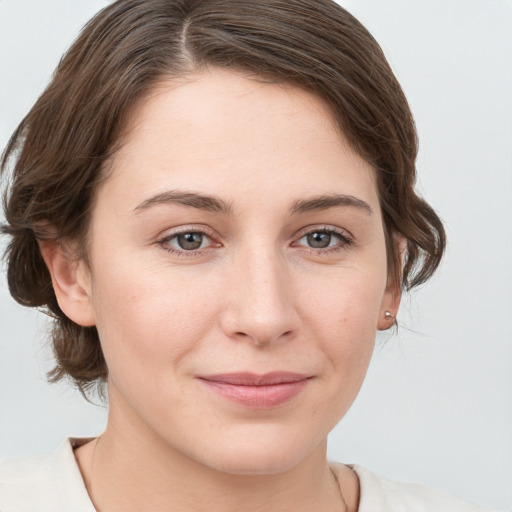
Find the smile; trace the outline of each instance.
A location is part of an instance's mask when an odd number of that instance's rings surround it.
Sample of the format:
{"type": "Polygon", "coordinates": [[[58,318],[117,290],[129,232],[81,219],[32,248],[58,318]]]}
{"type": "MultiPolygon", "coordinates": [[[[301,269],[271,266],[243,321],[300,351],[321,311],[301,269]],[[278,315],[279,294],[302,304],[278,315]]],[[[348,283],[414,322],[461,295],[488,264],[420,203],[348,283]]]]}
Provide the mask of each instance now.
{"type": "Polygon", "coordinates": [[[276,407],[284,404],[299,394],[307,385],[311,379],[311,376],[287,372],[274,372],[262,375],[247,373],[234,373],[202,376],[198,378],[206,387],[215,393],[229,400],[251,408],[264,409],[276,407]]]}

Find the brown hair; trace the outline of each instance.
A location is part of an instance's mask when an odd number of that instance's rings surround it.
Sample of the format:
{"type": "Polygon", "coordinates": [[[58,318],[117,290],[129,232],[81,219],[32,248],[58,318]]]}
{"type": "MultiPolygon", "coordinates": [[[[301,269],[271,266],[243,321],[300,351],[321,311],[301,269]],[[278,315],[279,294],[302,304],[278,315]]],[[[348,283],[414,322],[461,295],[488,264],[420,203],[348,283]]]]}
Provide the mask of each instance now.
{"type": "Polygon", "coordinates": [[[444,228],[434,210],[414,192],[417,137],[409,105],[380,48],[368,31],[351,15],[332,0],[119,0],[98,13],[87,25],[61,61],[49,85],[12,136],[1,161],[4,173],[12,156],[15,160],[10,186],[3,200],[7,221],[1,230],[11,236],[6,253],[10,293],[21,305],[43,308],[55,319],[52,339],[57,363],[49,378],[55,381],[69,375],[83,392],[92,383],[106,379],[107,371],[96,328],[79,326],[67,318],[58,306],[49,275],[38,247],[38,239],[68,239],[83,243],[86,238],[93,195],[133,107],[156,83],[167,77],[180,77],[209,66],[245,71],[267,80],[290,83],[315,93],[329,104],[340,128],[354,149],[375,168],[385,228],[390,279],[407,290],[427,280],[438,266],[445,246],[444,228]],[[402,264],[393,236],[402,235],[407,245],[402,264]],[[42,228],[52,225],[52,234],[42,228]]]}

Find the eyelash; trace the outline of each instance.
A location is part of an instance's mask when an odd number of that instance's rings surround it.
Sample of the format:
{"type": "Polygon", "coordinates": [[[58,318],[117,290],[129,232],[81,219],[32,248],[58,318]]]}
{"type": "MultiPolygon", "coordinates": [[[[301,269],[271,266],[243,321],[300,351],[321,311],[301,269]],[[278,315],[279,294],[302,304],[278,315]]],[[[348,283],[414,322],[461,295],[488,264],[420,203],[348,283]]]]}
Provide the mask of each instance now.
{"type": "MultiPolygon", "coordinates": [[[[348,249],[354,242],[352,238],[343,230],[328,226],[316,227],[305,228],[296,236],[295,241],[291,243],[291,247],[303,247],[312,254],[318,255],[335,252],[348,249]],[[316,233],[320,233],[329,235],[333,235],[340,240],[335,245],[324,248],[317,248],[305,246],[298,243],[301,239],[316,233]]],[[[205,228],[183,228],[158,240],[157,243],[166,251],[180,257],[190,257],[202,255],[205,252],[221,246],[221,244],[213,242],[213,235],[208,232],[205,228]],[[198,234],[211,241],[209,246],[193,250],[177,249],[167,245],[179,236],[185,234],[198,234]]]]}
{"type": "Polygon", "coordinates": [[[339,242],[332,246],[329,246],[325,248],[317,248],[306,246],[302,246],[312,254],[317,255],[332,253],[347,249],[355,243],[352,238],[346,231],[330,226],[323,226],[321,227],[309,227],[302,230],[297,237],[296,242],[292,242],[292,246],[297,246],[300,240],[312,234],[319,233],[333,235],[339,239],[339,242]]]}
{"type": "Polygon", "coordinates": [[[207,251],[221,246],[221,244],[213,242],[213,235],[207,231],[204,227],[197,228],[187,228],[185,227],[156,241],[163,249],[172,254],[179,257],[191,257],[200,255],[207,251]],[[179,236],[186,234],[198,234],[204,237],[208,240],[210,240],[210,245],[206,247],[194,250],[177,249],[165,244],[168,244],[179,236]]]}

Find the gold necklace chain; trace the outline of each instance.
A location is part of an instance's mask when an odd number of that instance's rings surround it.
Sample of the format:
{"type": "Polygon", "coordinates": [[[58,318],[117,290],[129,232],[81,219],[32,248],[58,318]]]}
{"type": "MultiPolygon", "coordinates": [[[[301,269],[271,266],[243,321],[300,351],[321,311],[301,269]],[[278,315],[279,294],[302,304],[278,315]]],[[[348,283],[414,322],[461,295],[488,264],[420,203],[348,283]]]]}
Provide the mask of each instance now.
{"type": "Polygon", "coordinates": [[[335,470],[329,465],[329,469],[331,474],[332,475],[337,487],[343,506],[343,512],[348,512],[348,507],[343,495],[340,482],[335,470]]]}
{"type": "Polygon", "coordinates": [[[97,503],[96,505],[94,497],[95,495],[93,489],[93,467],[96,450],[97,447],[101,437],[101,434],[96,440],[93,451],[91,459],[90,468],[90,496],[92,503],[94,507],[97,512],[101,512],[100,508],[98,508],[97,503]]]}

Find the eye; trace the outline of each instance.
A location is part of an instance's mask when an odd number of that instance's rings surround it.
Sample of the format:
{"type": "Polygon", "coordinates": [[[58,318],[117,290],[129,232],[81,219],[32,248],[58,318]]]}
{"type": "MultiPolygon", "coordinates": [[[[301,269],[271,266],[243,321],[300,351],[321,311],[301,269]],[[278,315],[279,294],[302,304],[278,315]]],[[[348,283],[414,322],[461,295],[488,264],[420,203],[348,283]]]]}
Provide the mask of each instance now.
{"type": "Polygon", "coordinates": [[[304,238],[308,245],[313,248],[326,248],[332,245],[333,239],[336,241],[332,233],[328,232],[320,232],[316,232],[310,233],[301,238],[302,241],[304,238]]]}
{"type": "Polygon", "coordinates": [[[346,247],[352,243],[352,240],[345,233],[332,228],[323,228],[319,229],[311,230],[302,235],[293,245],[296,246],[303,246],[321,251],[326,249],[331,250],[341,249],[346,247]]]}
{"type": "Polygon", "coordinates": [[[210,247],[213,243],[210,237],[206,234],[203,231],[185,231],[166,236],[166,237],[159,241],[160,245],[169,252],[180,253],[193,253],[202,249],[210,247]]]}
{"type": "Polygon", "coordinates": [[[196,250],[201,248],[207,237],[203,233],[195,232],[190,232],[188,233],[183,233],[175,236],[174,239],[179,248],[185,250],[196,250]]]}

